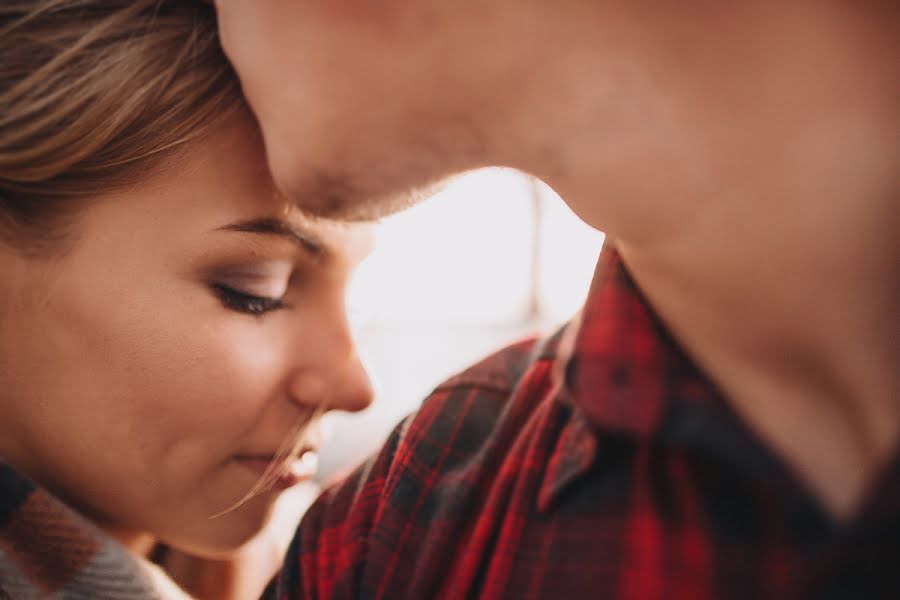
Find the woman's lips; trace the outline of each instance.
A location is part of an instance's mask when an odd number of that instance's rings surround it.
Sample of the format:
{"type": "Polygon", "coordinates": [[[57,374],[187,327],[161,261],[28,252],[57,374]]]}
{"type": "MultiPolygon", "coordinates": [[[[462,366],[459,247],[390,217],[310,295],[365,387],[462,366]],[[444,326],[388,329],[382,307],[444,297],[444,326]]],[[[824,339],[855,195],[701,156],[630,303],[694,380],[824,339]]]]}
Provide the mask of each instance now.
{"type": "MultiPolygon", "coordinates": [[[[277,476],[272,478],[270,484],[273,488],[286,489],[308,480],[314,476],[318,467],[318,455],[313,449],[302,453],[300,457],[286,464],[282,465],[277,476]]],[[[237,456],[234,460],[260,477],[266,474],[273,466],[273,456],[237,456]]]]}

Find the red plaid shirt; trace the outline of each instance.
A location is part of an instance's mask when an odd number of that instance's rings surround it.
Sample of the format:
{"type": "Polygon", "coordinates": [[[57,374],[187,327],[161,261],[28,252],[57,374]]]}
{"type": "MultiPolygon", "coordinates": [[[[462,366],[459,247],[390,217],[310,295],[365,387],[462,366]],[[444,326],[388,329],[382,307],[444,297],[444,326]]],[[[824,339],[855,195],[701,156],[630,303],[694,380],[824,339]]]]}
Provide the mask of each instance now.
{"type": "Polygon", "coordinates": [[[855,522],[840,525],[830,518],[779,458],[741,421],[707,378],[691,363],[656,319],[614,251],[606,249],[580,322],[542,343],[528,342],[512,346],[438,387],[417,412],[398,426],[380,453],[339,484],[327,490],[303,519],[282,572],[267,592],[267,599],[311,598],[549,598],[703,599],[708,598],[900,598],[900,460],[893,462],[855,522]]]}

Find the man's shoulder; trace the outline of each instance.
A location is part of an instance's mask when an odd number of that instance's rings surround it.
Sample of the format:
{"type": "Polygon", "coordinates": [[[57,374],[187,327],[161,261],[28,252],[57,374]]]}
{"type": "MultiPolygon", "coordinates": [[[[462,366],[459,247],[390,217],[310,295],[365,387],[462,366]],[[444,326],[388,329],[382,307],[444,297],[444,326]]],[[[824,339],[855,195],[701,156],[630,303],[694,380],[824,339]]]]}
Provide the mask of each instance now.
{"type": "Polygon", "coordinates": [[[328,488],[306,514],[287,558],[287,566],[270,589],[270,598],[291,598],[291,590],[314,589],[325,597],[352,596],[389,573],[405,581],[396,572],[399,556],[411,565],[420,551],[442,547],[472,523],[514,447],[522,448],[521,438],[541,427],[533,426],[542,406],[552,397],[552,372],[559,338],[557,334],[541,340],[534,338],[511,344],[437,386],[421,406],[394,429],[379,452],[344,479],[328,488]]]}
{"type": "Polygon", "coordinates": [[[552,365],[555,360],[562,329],[546,337],[533,336],[508,345],[439,384],[424,400],[418,409],[399,423],[385,441],[380,451],[359,467],[352,476],[327,492],[341,490],[358,502],[361,487],[377,483],[379,497],[390,496],[399,480],[421,479],[432,481],[477,465],[486,452],[502,454],[504,445],[509,444],[533,411],[546,397],[551,384],[552,365]]]}
{"type": "Polygon", "coordinates": [[[434,395],[457,389],[468,389],[477,388],[485,391],[509,394],[514,390],[528,370],[536,362],[552,362],[557,356],[560,339],[566,327],[561,327],[552,334],[545,336],[530,336],[508,345],[484,358],[457,374],[449,378],[435,388],[434,395]]]}
{"type": "Polygon", "coordinates": [[[438,394],[457,389],[468,389],[477,388],[489,392],[508,393],[512,391],[519,380],[536,357],[535,353],[548,341],[534,337],[529,337],[511,344],[489,355],[449,378],[436,387],[433,394],[438,394]]]}
{"type": "Polygon", "coordinates": [[[540,403],[547,399],[559,336],[555,334],[546,338],[529,338],[507,346],[440,384],[423,402],[419,410],[398,426],[393,437],[391,464],[392,475],[402,475],[408,478],[411,472],[429,472],[431,477],[445,478],[454,474],[473,475],[472,470],[481,470],[488,455],[502,455],[540,403]],[[409,470],[411,463],[422,468],[409,470]]]}
{"type": "Polygon", "coordinates": [[[410,417],[407,428],[416,428],[419,424],[433,428],[440,420],[458,424],[467,412],[473,411],[482,424],[488,424],[501,417],[504,412],[510,410],[510,405],[518,396],[517,391],[523,384],[538,385],[549,381],[552,363],[555,359],[560,332],[542,338],[534,336],[515,342],[488,356],[440,384],[423,402],[419,410],[410,417]]]}

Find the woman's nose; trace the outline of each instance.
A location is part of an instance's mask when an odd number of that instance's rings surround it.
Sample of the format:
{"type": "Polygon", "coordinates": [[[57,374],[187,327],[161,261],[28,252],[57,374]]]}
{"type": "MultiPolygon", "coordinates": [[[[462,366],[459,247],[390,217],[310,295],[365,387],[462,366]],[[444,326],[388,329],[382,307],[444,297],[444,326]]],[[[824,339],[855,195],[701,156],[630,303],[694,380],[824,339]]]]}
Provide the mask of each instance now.
{"type": "Polygon", "coordinates": [[[354,412],[365,409],[371,404],[374,394],[370,378],[358,356],[350,336],[338,335],[338,340],[332,339],[329,347],[309,348],[303,354],[313,357],[311,361],[297,366],[291,374],[288,393],[294,403],[305,408],[320,408],[324,411],[335,410],[354,412]]]}

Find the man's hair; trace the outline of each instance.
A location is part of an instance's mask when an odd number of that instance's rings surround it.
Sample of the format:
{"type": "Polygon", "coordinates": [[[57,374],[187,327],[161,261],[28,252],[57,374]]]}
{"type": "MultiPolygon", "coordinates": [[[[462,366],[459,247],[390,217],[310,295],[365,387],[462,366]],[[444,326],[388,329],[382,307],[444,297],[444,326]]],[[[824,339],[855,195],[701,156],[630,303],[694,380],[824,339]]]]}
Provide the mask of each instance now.
{"type": "Polygon", "coordinates": [[[0,3],[0,228],[0,240],[22,250],[49,247],[65,238],[67,219],[88,197],[130,188],[154,173],[244,105],[238,81],[219,45],[215,12],[210,4],[194,0],[5,0],[0,3]]]}

